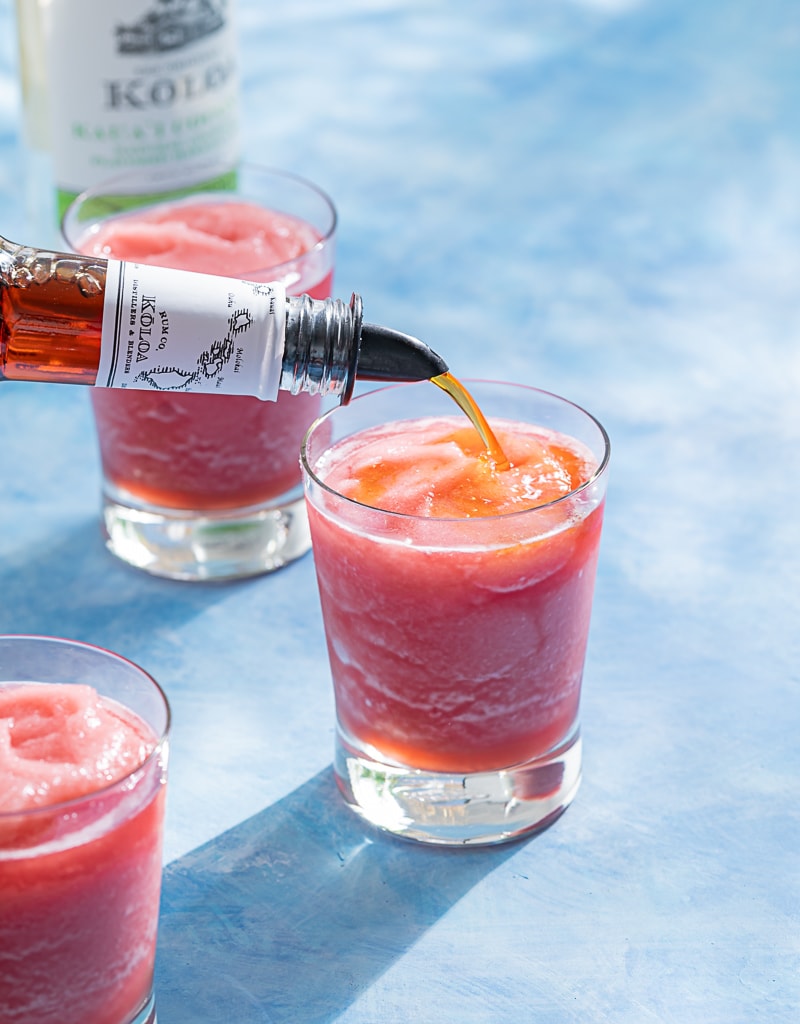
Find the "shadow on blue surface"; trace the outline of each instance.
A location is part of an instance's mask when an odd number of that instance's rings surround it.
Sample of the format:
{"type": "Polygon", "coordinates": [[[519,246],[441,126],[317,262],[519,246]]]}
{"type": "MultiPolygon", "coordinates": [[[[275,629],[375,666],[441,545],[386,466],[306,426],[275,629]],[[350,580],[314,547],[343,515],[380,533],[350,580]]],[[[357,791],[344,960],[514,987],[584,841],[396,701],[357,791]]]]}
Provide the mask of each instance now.
{"type": "Polygon", "coordinates": [[[156,984],[160,1024],[291,1022],[298,1024],[331,1022],[465,894],[518,848],[518,844],[475,850],[447,850],[417,846],[369,830],[340,800],[331,771],[326,769],[277,803],[168,866],[164,877],[156,984]]]}
{"type": "Polygon", "coordinates": [[[129,647],[139,644],[153,622],[162,628],[177,627],[226,595],[226,586],[218,584],[186,584],[154,577],[121,563],[105,549],[98,520],[93,518],[67,531],[56,533],[52,545],[20,550],[0,560],[0,633],[28,633],[59,636],[99,644],[130,655],[129,647]],[[30,594],[36,594],[36,601],[31,603],[30,594]]]}

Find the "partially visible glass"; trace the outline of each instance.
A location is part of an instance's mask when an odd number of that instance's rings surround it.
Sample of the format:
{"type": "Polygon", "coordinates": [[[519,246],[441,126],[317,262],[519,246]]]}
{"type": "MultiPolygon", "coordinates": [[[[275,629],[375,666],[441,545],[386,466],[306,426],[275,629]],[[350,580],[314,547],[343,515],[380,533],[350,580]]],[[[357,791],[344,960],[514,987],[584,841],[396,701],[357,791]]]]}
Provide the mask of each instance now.
{"type": "Polygon", "coordinates": [[[143,669],[115,654],[90,645],[54,638],[30,636],[0,636],[0,772],[5,780],[0,800],[0,1019],[5,1024],[150,1024],[156,1020],[153,980],[162,867],[162,837],[166,788],[170,710],[162,689],[143,669]]]}
{"type": "Polygon", "coordinates": [[[572,802],[581,778],[579,703],[605,497],[609,447],[605,431],[590,414],[563,399],[525,386],[477,381],[468,388],[491,424],[509,430],[542,428],[543,443],[579,452],[561,497],[530,508],[540,481],[521,472],[522,510],[487,516],[482,491],[462,487],[459,466],[481,458],[477,434],[447,396],[427,382],[372,391],[318,419],[304,439],[302,458],[315,561],[335,695],[337,728],[334,768],[340,790],[351,807],[376,826],[406,838],[443,845],[473,845],[503,842],[547,826],[572,802]],[[449,517],[426,515],[435,485],[459,497],[449,517]],[[412,432],[445,419],[442,443],[412,432]],[[413,494],[412,512],[389,511],[409,494],[413,494]],[[467,519],[460,514],[462,497],[478,507],[467,519]]]}
{"type": "MultiPolygon", "coordinates": [[[[282,394],[276,403],[250,397],[163,393],[94,388],[92,397],[103,471],[103,520],[108,548],[122,560],[157,575],[186,580],[234,579],[275,570],[306,553],[310,545],[298,460],[301,437],[320,409],[319,396],[282,394]]],[[[188,188],[160,174],[149,179],[139,174],[117,179],[83,193],[68,210],[63,223],[63,234],[72,251],[257,281],[282,281],[288,294],[330,297],[335,261],[336,210],[330,198],[309,181],[281,171],[245,165],[239,170],[236,188],[188,188]],[[153,228],[152,219],[166,212],[171,222],[153,228]]],[[[214,179],[208,168],[198,168],[192,177],[204,182],[214,179]]]]}

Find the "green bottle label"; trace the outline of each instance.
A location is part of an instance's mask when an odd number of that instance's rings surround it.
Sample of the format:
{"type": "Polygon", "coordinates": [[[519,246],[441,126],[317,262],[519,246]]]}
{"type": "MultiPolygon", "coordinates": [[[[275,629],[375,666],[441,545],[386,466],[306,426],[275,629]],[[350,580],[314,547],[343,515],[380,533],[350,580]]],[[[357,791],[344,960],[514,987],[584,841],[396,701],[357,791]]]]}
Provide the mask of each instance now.
{"type": "Polygon", "coordinates": [[[141,170],[143,178],[163,169],[174,181],[203,163],[216,168],[209,178],[217,181],[237,165],[239,145],[239,84],[232,0],[210,0],[189,4],[160,0],[53,0],[42,9],[42,31],[46,61],[51,155],[60,215],[77,193],[120,175],[141,170]]]}

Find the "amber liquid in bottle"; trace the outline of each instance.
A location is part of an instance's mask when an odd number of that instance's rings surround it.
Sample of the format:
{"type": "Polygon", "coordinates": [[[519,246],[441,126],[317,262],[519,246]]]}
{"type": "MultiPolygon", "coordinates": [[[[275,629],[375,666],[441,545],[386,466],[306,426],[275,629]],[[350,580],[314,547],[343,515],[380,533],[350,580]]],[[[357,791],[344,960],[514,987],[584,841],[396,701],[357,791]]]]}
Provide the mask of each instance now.
{"type": "Polygon", "coordinates": [[[94,385],[99,364],[106,274],[105,262],[83,257],[32,249],[4,241],[0,245],[0,379],[94,385]]]}
{"type": "Polygon", "coordinates": [[[478,433],[483,443],[495,469],[501,471],[509,469],[509,463],[497,438],[474,399],[460,381],[448,372],[431,377],[431,382],[449,394],[468,417],[478,433]]]}

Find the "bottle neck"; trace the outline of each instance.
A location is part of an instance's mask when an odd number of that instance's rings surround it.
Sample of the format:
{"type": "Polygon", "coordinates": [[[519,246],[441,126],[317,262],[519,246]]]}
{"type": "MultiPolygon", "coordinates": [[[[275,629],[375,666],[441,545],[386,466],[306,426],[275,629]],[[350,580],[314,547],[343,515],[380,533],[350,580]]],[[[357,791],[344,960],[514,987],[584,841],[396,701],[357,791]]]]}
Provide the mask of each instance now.
{"type": "Polygon", "coordinates": [[[339,299],[315,300],[306,295],[286,298],[287,308],[285,342],[279,388],[295,394],[300,392],[339,396],[343,405],[350,401],[356,379],[375,382],[404,382],[429,379],[447,372],[448,366],[439,355],[418,339],[391,328],[363,322],[362,299],[353,293],[349,306],[339,299]]]}
{"type": "Polygon", "coordinates": [[[306,295],[286,298],[287,311],[284,350],[279,388],[294,394],[303,393],[338,396],[345,405],[350,399],[355,382],[361,341],[362,319],[362,299],[354,293],[348,306],[340,299],[315,300],[306,295]]]}

